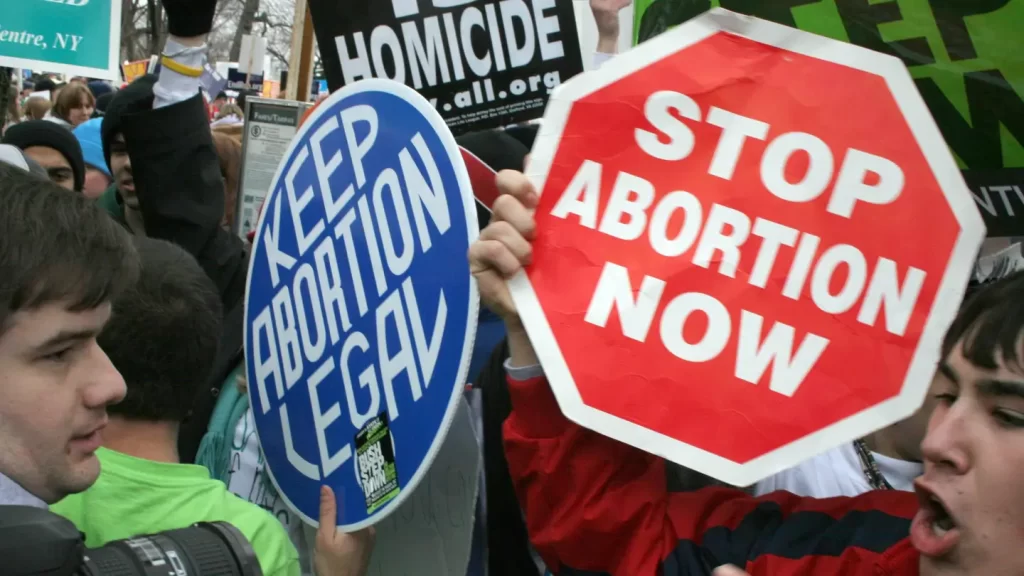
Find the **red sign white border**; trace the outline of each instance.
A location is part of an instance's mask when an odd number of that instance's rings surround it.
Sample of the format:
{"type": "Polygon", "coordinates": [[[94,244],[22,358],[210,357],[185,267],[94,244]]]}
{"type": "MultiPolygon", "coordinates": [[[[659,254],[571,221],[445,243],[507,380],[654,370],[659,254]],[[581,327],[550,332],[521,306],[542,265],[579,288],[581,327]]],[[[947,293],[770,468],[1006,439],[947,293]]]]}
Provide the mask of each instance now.
{"type": "Polygon", "coordinates": [[[747,486],[843,443],[913,415],[923,401],[939,361],[944,334],[956,315],[985,233],[985,226],[955,161],[905,66],[899,59],[846,43],[719,8],[715,8],[605,63],[600,69],[579,75],[555,90],[551,97],[525,172],[538,192],[542,191],[574,102],[669,55],[723,31],[797,53],[883,76],[938,182],[961,229],[902,388],[900,395],[856,414],[742,465],[584,404],[529,280],[522,271],[509,281],[511,295],[558,402],[566,418],[605,435],[736,486],[747,486]]]}

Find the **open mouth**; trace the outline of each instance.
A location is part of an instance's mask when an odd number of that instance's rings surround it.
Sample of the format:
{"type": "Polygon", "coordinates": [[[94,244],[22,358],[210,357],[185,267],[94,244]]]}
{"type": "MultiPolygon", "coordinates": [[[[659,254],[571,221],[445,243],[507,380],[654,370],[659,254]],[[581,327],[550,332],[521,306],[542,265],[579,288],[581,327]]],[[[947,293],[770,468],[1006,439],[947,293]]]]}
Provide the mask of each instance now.
{"type": "Polygon", "coordinates": [[[956,524],[942,503],[934,496],[930,496],[928,504],[931,509],[932,517],[932,528],[940,536],[944,535],[949,531],[956,528],[956,524]]]}
{"type": "Polygon", "coordinates": [[[929,488],[919,482],[914,484],[920,507],[912,523],[911,530],[911,539],[913,544],[923,555],[936,557],[942,556],[950,552],[956,545],[960,539],[961,531],[955,517],[950,512],[946,504],[929,488]]]}

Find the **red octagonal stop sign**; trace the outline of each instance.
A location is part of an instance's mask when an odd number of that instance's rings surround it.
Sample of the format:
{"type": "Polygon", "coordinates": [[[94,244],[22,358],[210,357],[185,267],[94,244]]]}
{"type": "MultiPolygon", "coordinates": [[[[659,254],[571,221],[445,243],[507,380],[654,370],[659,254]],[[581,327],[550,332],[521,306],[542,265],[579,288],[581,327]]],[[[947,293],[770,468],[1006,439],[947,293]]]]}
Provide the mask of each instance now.
{"type": "Polygon", "coordinates": [[[560,88],[549,105],[528,171],[541,193],[532,266],[512,281],[513,296],[564,414],[584,426],[731,483],[745,486],[820,452],[911,415],[922,403],[939,357],[941,340],[959,305],[985,229],[958,168],[903,64],[898,59],[767,22],[716,9],[644,44],[560,88]]]}

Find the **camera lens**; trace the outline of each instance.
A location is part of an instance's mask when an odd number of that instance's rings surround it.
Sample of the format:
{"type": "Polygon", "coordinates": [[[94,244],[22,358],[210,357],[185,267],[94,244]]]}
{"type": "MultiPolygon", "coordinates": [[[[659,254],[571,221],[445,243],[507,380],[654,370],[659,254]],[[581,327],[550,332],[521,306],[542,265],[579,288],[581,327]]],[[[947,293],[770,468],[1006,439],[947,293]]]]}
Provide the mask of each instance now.
{"type": "Polygon", "coordinates": [[[84,561],[78,573],[85,576],[262,576],[262,572],[253,550],[245,536],[233,526],[225,522],[199,523],[191,527],[167,531],[152,535],[136,537],[109,543],[100,548],[86,550],[84,561]]]}

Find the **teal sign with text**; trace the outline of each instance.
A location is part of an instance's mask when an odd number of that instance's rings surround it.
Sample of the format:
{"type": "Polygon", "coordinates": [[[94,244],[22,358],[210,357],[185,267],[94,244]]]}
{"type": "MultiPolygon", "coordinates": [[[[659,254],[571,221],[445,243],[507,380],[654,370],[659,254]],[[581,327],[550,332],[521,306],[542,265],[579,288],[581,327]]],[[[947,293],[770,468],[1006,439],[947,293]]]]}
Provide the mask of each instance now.
{"type": "Polygon", "coordinates": [[[114,80],[118,78],[121,0],[19,0],[5,1],[0,13],[0,65],[46,72],[61,73],[114,80]]]}

